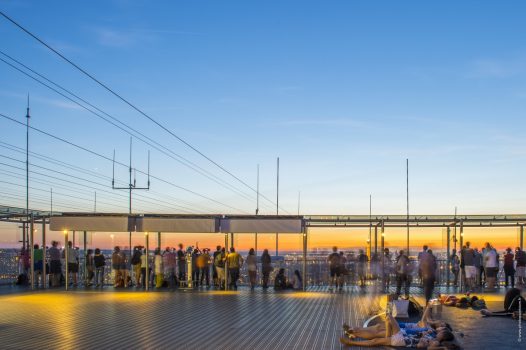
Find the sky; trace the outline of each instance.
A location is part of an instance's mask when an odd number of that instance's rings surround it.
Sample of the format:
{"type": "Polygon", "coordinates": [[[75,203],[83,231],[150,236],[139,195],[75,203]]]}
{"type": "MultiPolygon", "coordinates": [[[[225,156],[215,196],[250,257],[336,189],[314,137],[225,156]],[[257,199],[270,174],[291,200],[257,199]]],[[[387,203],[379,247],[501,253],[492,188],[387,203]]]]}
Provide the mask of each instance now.
{"type": "MultiPolygon", "coordinates": [[[[0,58],[18,67],[6,54],[64,87],[99,109],[156,142],[157,149],[133,137],[133,167],[138,168],[137,187],[147,186],[148,149],[151,154],[151,187],[134,192],[133,213],[255,213],[256,201],[257,165],[260,169],[260,214],[276,213],[276,157],[280,158],[279,213],[297,213],[300,192],[299,214],[369,214],[369,194],[374,215],[406,213],[406,159],[409,159],[410,209],[413,214],[453,214],[456,206],[460,214],[523,213],[526,194],[522,189],[526,155],[524,141],[526,86],[525,2],[517,1],[402,1],[133,1],[47,2],[0,0],[2,11],[125,98],[188,144],[184,144],[85,76],[10,23],[0,17],[0,58]],[[247,187],[205,158],[202,154],[246,183],[247,187]],[[175,160],[190,161],[195,171],[175,160]]],[[[78,105],[26,76],[0,60],[0,113],[25,123],[26,95],[30,94],[31,125],[109,158],[104,159],[31,130],[30,139],[30,208],[49,210],[53,188],[53,209],[59,211],[128,212],[128,193],[111,189],[113,151],[118,162],[128,164],[130,135],[78,105]]],[[[25,206],[25,128],[0,116],[0,205],[25,206]]],[[[128,185],[128,168],[115,165],[116,186],[128,185]]],[[[1,225],[0,229],[13,237],[14,229],[1,225]]]]}

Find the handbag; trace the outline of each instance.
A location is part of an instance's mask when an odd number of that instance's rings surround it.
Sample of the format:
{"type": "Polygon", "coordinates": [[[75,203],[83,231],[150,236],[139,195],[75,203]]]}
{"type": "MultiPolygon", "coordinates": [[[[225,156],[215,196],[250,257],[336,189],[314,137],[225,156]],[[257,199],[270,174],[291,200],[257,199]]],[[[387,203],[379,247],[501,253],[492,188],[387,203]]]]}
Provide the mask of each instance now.
{"type": "Polygon", "coordinates": [[[409,316],[408,311],[409,305],[409,301],[407,300],[395,300],[391,302],[392,316],[395,318],[408,318],[409,316]]]}

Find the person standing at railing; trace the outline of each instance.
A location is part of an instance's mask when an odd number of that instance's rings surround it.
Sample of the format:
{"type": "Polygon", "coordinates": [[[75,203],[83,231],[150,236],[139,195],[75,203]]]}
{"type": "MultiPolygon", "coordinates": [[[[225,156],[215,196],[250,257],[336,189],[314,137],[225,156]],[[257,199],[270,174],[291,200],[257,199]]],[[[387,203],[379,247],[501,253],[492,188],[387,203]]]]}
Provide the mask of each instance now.
{"type": "Polygon", "coordinates": [[[478,273],[477,266],[476,268],[477,257],[474,250],[470,246],[470,242],[466,242],[465,246],[461,252],[461,264],[463,265],[465,274],[466,290],[471,291],[475,286],[478,273]]]}
{"type": "Polygon", "coordinates": [[[183,244],[181,242],[178,246],[179,248],[176,253],[177,257],[178,277],[179,281],[181,282],[186,280],[186,272],[185,274],[186,266],[186,256],[185,252],[183,248],[183,244]]]}
{"type": "Polygon", "coordinates": [[[175,288],[176,276],[176,253],[174,253],[170,247],[166,247],[165,251],[163,255],[164,277],[168,282],[170,289],[175,288]]]}
{"type": "Polygon", "coordinates": [[[511,287],[514,288],[515,284],[515,278],[514,257],[514,253],[513,255],[512,250],[509,246],[506,250],[506,254],[504,254],[504,263],[503,267],[505,275],[505,286],[507,289],[509,285],[509,281],[510,281],[511,287]]]}
{"type": "Polygon", "coordinates": [[[237,291],[237,282],[239,278],[239,274],[240,268],[243,263],[243,259],[240,254],[235,251],[234,247],[230,247],[230,252],[226,258],[230,280],[230,287],[237,291]]]}
{"type": "Polygon", "coordinates": [[[424,289],[424,293],[426,301],[426,306],[432,296],[436,279],[436,275],[437,265],[436,257],[433,255],[431,251],[427,251],[421,255],[420,264],[420,268],[424,289]]]}
{"type": "Polygon", "coordinates": [[[388,248],[385,248],[382,257],[382,262],[381,260],[382,267],[382,271],[383,287],[384,291],[388,291],[390,286],[390,275],[392,271],[392,265],[391,256],[390,252],[388,248]]]}
{"type": "Polygon", "coordinates": [[[44,280],[42,276],[43,268],[43,250],[38,246],[40,245],[36,244],[34,246],[34,267],[35,281],[35,285],[38,286],[39,284],[39,277],[42,281],[42,286],[44,289],[44,280]]]}
{"type": "Polygon", "coordinates": [[[141,265],[142,267],[141,261],[142,251],[141,253],[142,247],[140,246],[135,246],[133,249],[133,255],[132,253],[131,263],[133,270],[135,279],[135,283],[137,287],[140,287],[141,283],[141,265]]]}
{"type": "Polygon", "coordinates": [[[340,256],[337,251],[337,247],[335,245],[332,250],[334,251],[328,256],[327,260],[329,264],[329,272],[330,276],[329,291],[332,291],[334,286],[338,289],[338,285],[340,273],[340,256]]]}
{"type": "Polygon", "coordinates": [[[517,284],[519,284],[523,287],[526,283],[526,252],[519,247],[516,247],[515,253],[516,269],[517,284]]]}
{"type": "Polygon", "coordinates": [[[99,286],[103,287],[104,285],[104,276],[105,262],[105,258],[103,254],[101,252],[99,248],[96,248],[95,251],[94,261],[95,269],[95,279],[96,287],[100,287],[99,286]]]}
{"type": "Polygon", "coordinates": [[[217,273],[217,287],[221,289],[225,282],[225,261],[226,257],[225,248],[220,248],[222,247],[218,246],[219,250],[216,255],[214,252],[214,266],[217,273]]]}
{"type": "MultiPolygon", "coordinates": [[[[67,246],[68,247],[64,248],[68,250],[67,261],[66,261],[68,268],[68,273],[72,275],[73,279],[73,286],[77,286],[78,280],[77,282],[78,276],[78,252],[77,250],[73,248],[71,240],[70,242],[69,240],[67,246]]],[[[65,259],[66,255],[65,249],[62,253],[62,257],[65,259]]]]}
{"type": "Polygon", "coordinates": [[[51,282],[52,287],[56,287],[60,286],[60,279],[62,272],[61,259],[61,255],[60,251],[57,246],[58,246],[58,241],[52,241],[52,246],[48,250],[50,261],[50,273],[52,277],[51,282]]]}
{"type": "Polygon", "coordinates": [[[220,285],[220,284],[218,281],[218,275],[216,263],[215,264],[217,255],[221,253],[221,246],[217,245],[219,246],[216,246],[216,251],[214,251],[212,258],[212,278],[214,287],[216,287],[220,285]]]}
{"type": "MultiPolygon", "coordinates": [[[[358,275],[360,282],[360,287],[365,287],[367,272],[368,258],[363,249],[361,249],[357,258],[357,269],[358,275]]],[[[341,287],[340,285],[340,289],[341,291],[341,287]]]]}
{"type": "Polygon", "coordinates": [[[270,255],[268,251],[268,249],[264,249],[264,250],[261,257],[262,271],[262,287],[265,289],[269,288],[268,287],[270,273],[271,273],[273,269],[270,255]]]}
{"type": "Polygon", "coordinates": [[[163,285],[164,280],[163,267],[163,258],[161,254],[160,248],[156,248],[155,252],[154,261],[155,283],[156,281],[155,285],[157,289],[161,288],[163,285]]]}
{"type": "Polygon", "coordinates": [[[88,249],[87,251],[85,263],[86,269],[85,274],[86,272],[85,281],[85,286],[92,286],[92,282],[94,275],[94,260],[93,251],[92,249],[88,249]]]}
{"type": "Polygon", "coordinates": [[[254,289],[256,285],[257,275],[257,259],[256,257],[254,248],[251,248],[246,259],[248,272],[249,276],[251,290],[255,290],[254,289]]]}
{"type": "Polygon", "coordinates": [[[200,273],[200,279],[199,283],[202,287],[205,280],[206,281],[206,285],[208,289],[210,286],[210,257],[209,250],[208,248],[204,248],[202,254],[198,257],[197,264],[198,269],[199,267],[200,273]]]}
{"type": "Polygon", "coordinates": [[[422,287],[423,285],[422,273],[421,266],[421,259],[423,255],[427,253],[428,249],[428,247],[427,245],[423,245],[423,250],[420,252],[419,252],[417,257],[418,261],[418,275],[421,281],[422,287]]]}
{"type": "Polygon", "coordinates": [[[451,263],[451,269],[453,276],[454,280],[453,282],[453,286],[458,286],[458,280],[460,269],[460,260],[457,254],[457,253],[456,249],[453,249],[452,252],[450,259],[451,263]]]}
{"type": "Polygon", "coordinates": [[[404,250],[400,250],[398,255],[395,261],[396,279],[397,280],[396,295],[399,296],[401,295],[401,290],[403,284],[404,286],[405,296],[407,300],[409,298],[410,278],[409,276],[410,272],[410,263],[409,259],[405,254],[404,250]]]}
{"type": "Polygon", "coordinates": [[[498,256],[496,251],[489,242],[486,243],[484,259],[485,264],[486,286],[489,289],[494,289],[495,287],[496,280],[498,268],[498,256]]]}

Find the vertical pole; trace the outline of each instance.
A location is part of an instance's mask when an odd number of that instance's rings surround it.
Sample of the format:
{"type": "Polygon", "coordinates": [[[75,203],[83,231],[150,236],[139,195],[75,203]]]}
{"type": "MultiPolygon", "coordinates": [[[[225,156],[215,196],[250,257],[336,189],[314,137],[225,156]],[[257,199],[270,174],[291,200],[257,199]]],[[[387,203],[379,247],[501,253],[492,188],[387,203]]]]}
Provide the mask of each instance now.
{"type": "Polygon", "coordinates": [[[29,242],[30,248],[30,263],[31,283],[31,289],[34,290],[35,286],[35,281],[34,260],[34,217],[32,213],[31,215],[30,228],[29,238],[30,236],[30,244],[29,242]]]}
{"type": "MultiPolygon", "coordinates": [[[[369,234],[368,238],[369,252],[373,251],[372,250],[371,248],[372,242],[372,196],[370,193],[369,210],[369,234]]],[[[375,252],[376,254],[376,251],[375,252]]],[[[371,253],[370,254],[371,256],[371,253]]]]}
{"type": "MultiPolygon", "coordinates": [[[[132,162],[132,137],[130,137],[130,155],[129,176],[129,215],[133,214],[132,213],[132,162]]],[[[129,235],[129,257],[131,260],[132,250],[132,233],[130,230],[129,235]]]]}
{"type": "Polygon", "coordinates": [[[410,252],[409,248],[410,244],[410,238],[409,217],[409,163],[407,158],[406,161],[406,190],[407,216],[406,220],[407,220],[406,224],[407,228],[407,239],[406,237],[407,243],[407,248],[406,246],[407,252],[407,256],[409,257],[410,256],[410,252]]]}
{"type": "Polygon", "coordinates": [[[26,226],[27,226],[25,221],[23,222],[22,223],[22,228],[23,238],[22,236],[23,240],[23,248],[25,253],[26,251],[26,226]]]}
{"type": "Polygon", "coordinates": [[[446,285],[449,286],[450,284],[450,278],[451,252],[450,253],[451,245],[450,243],[451,239],[451,229],[449,225],[447,228],[447,261],[446,270],[447,268],[446,275],[446,279],[447,281],[446,285]]]}
{"type": "Polygon", "coordinates": [[[149,237],[148,232],[145,232],[145,243],[146,253],[145,251],[146,257],[146,264],[145,279],[144,284],[145,282],[146,291],[149,291],[150,285],[149,281],[150,277],[149,268],[149,237]]]}
{"type": "MultiPolygon", "coordinates": [[[[379,226],[375,225],[374,232],[374,249],[376,256],[378,253],[378,227],[379,226]]],[[[383,255],[383,252],[382,253],[383,255]]]]}
{"type": "Polygon", "coordinates": [[[157,246],[160,250],[161,246],[161,242],[162,244],[161,237],[161,232],[157,232],[157,246]]]}
{"type": "Polygon", "coordinates": [[[303,273],[302,271],[303,278],[303,291],[305,291],[307,286],[307,235],[308,231],[307,227],[304,227],[303,234],[303,273]]]}
{"type": "MultiPolygon", "coordinates": [[[[29,93],[27,98],[26,123],[26,214],[29,220],[29,122],[30,118],[29,97],[29,93]]],[[[24,236],[23,241],[23,246],[25,249],[26,243],[26,239],[24,236]]]]}
{"type": "Polygon", "coordinates": [[[256,231],[255,236],[255,254],[257,258],[258,255],[258,234],[256,231]]]}
{"type": "Polygon", "coordinates": [[[76,231],[73,231],[72,236],[73,236],[72,239],[72,248],[74,248],[76,243],[76,231]]]}
{"type": "Polygon", "coordinates": [[[83,254],[84,260],[83,267],[84,281],[85,285],[86,285],[88,281],[87,278],[87,231],[83,231],[83,254]]]}
{"type": "MultiPolygon", "coordinates": [[[[463,222],[461,219],[460,224],[460,258],[462,259],[463,240],[464,236],[463,229],[463,222]]],[[[464,277],[465,279],[465,271],[463,270],[461,270],[460,275],[461,275],[460,280],[459,290],[462,291],[465,282],[464,277]]]]}
{"type": "Polygon", "coordinates": [[[520,239],[519,244],[522,251],[524,247],[524,245],[523,247],[524,243],[524,225],[521,225],[520,228],[520,239]]]}
{"type": "Polygon", "coordinates": [[[382,265],[382,286],[384,287],[386,286],[385,279],[385,272],[384,274],[385,267],[384,254],[385,244],[384,239],[385,233],[384,222],[382,219],[381,226],[381,247],[382,261],[381,259],[382,265]]]}
{"type": "Polygon", "coordinates": [[[46,245],[46,218],[42,216],[42,255],[43,259],[42,276],[42,288],[46,288],[47,284],[47,279],[46,258],[47,252],[46,245]]]}
{"type": "MultiPolygon", "coordinates": [[[[277,159],[277,189],[276,196],[277,194],[276,209],[276,215],[279,215],[279,156],[277,159]]],[[[280,255],[279,254],[279,235],[280,234],[276,233],[276,243],[275,241],[276,247],[276,256],[280,255]]]]}
{"type": "Polygon", "coordinates": [[[230,248],[234,247],[234,233],[230,233],[231,237],[230,238],[230,248]]]}
{"type": "Polygon", "coordinates": [[[68,266],[69,254],[68,239],[69,241],[69,232],[67,231],[65,231],[65,270],[66,274],[65,279],[66,288],[65,286],[66,292],[69,288],[69,270],[68,266]]]}
{"type": "MultiPolygon", "coordinates": [[[[228,281],[229,277],[228,270],[228,260],[225,259],[224,271],[225,275],[224,284],[224,290],[226,291],[228,288],[228,281]]],[[[228,254],[228,243],[229,239],[228,237],[228,233],[225,233],[225,258],[228,254]]]]}

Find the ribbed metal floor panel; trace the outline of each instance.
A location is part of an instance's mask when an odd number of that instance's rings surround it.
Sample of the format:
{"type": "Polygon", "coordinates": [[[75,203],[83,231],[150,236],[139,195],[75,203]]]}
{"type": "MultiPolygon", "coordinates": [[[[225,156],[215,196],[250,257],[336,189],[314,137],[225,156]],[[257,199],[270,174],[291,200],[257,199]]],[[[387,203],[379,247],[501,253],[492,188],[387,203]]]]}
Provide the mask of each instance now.
{"type": "Polygon", "coordinates": [[[1,308],[0,329],[0,348],[7,349],[215,349],[340,349],[341,326],[344,321],[354,325],[361,324],[369,314],[378,308],[379,298],[373,294],[350,291],[345,293],[303,292],[276,293],[272,291],[257,290],[253,292],[246,290],[235,292],[210,291],[168,292],[112,291],[110,287],[108,291],[45,291],[0,295],[1,308]]]}

